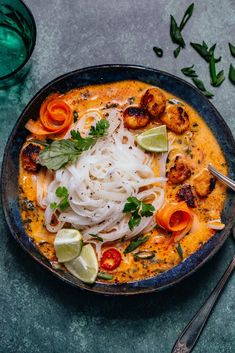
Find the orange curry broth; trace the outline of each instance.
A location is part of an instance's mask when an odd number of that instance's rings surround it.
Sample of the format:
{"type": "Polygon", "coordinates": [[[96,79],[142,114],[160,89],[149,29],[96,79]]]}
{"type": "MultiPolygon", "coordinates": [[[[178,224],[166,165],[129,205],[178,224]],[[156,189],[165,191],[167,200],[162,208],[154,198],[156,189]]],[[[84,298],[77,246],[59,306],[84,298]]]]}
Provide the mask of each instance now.
{"type": "MultiPolygon", "coordinates": [[[[169,236],[160,229],[155,229],[149,233],[149,240],[143,244],[135,251],[148,250],[153,251],[156,256],[152,259],[135,261],[132,253],[124,255],[123,251],[128,245],[129,241],[118,242],[103,246],[102,251],[111,246],[120,250],[122,254],[122,260],[120,265],[116,270],[110,271],[113,275],[113,281],[118,282],[134,281],[152,276],[167,270],[180,263],[181,259],[169,236]]],[[[123,109],[131,104],[138,105],[145,90],[152,86],[138,81],[123,81],[115,83],[91,86],[71,90],[63,96],[63,100],[74,110],[79,114],[89,109],[117,106],[123,109]]],[[[175,143],[179,149],[170,153],[179,153],[186,142],[190,145],[186,157],[192,169],[192,176],[187,180],[188,184],[195,175],[208,165],[211,161],[215,167],[224,174],[228,173],[224,157],[216,140],[209,128],[195,110],[182,101],[189,115],[192,138],[189,131],[179,136],[170,132],[175,138],[175,143]]],[[[34,241],[40,252],[52,262],[57,261],[53,245],[55,234],[49,233],[44,226],[44,211],[36,203],[36,182],[34,173],[25,171],[21,165],[19,178],[21,214],[27,233],[34,241]],[[24,198],[31,201],[35,209],[30,210],[25,206],[24,198]]],[[[216,181],[216,186],[212,193],[205,198],[197,198],[197,207],[193,210],[201,223],[199,230],[184,237],[180,242],[183,252],[183,258],[187,257],[193,253],[212,237],[215,231],[208,228],[206,224],[208,220],[220,218],[226,194],[224,186],[216,181]]],[[[177,201],[176,195],[181,185],[171,185],[167,183],[166,196],[169,201],[177,201]]],[[[162,89],[167,99],[176,97],[162,89]]],[[[158,176],[158,165],[155,157],[154,173],[158,176]]],[[[152,128],[150,124],[146,128],[152,128]]]]}

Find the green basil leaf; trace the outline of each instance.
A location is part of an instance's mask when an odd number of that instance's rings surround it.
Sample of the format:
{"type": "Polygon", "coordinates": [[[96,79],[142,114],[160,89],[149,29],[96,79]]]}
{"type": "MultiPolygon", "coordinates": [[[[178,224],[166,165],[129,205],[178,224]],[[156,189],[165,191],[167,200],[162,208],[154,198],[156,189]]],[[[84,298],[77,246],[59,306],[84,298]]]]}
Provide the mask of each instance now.
{"type": "Polygon", "coordinates": [[[173,42],[179,45],[183,48],[185,47],[185,43],[181,33],[180,29],[177,24],[173,16],[171,15],[170,31],[170,35],[173,42]]]}
{"type": "Polygon", "coordinates": [[[144,236],[146,237],[140,236],[137,238],[132,240],[125,250],[124,249],[124,254],[130,253],[131,252],[137,248],[142,244],[146,242],[149,238],[149,236],[144,236]]]}
{"type": "Polygon", "coordinates": [[[187,9],[185,12],[185,13],[179,27],[181,31],[182,31],[182,30],[190,18],[193,12],[194,7],[194,3],[192,3],[187,9]]]}
{"type": "Polygon", "coordinates": [[[229,42],[229,47],[231,55],[234,57],[235,57],[235,46],[234,46],[230,43],[229,42]]]}
{"type": "Polygon", "coordinates": [[[229,79],[231,82],[232,83],[235,85],[235,69],[232,64],[230,64],[229,73],[229,79]]]}
{"type": "Polygon", "coordinates": [[[162,57],[163,55],[163,50],[161,48],[157,47],[153,47],[153,50],[158,57],[162,57]]]}

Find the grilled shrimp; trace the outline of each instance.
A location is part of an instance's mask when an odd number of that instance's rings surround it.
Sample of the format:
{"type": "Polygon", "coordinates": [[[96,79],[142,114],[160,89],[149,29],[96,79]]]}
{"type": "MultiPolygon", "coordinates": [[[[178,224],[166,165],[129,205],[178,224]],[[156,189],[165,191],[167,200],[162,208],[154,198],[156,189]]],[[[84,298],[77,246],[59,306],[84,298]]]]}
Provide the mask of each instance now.
{"type": "Polygon", "coordinates": [[[175,159],[174,164],[174,166],[170,168],[169,173],[168,171],[166,175],[168,179],[168,181],[172,184],[178,184],[182,183],[191,176],[191,171],[188,165],[185,161],[181,156],[177,156],[175,159]]]}
{"type": "Polygon", "coordinates": [[[205,197],[213,191],[215,187],[216,180],[207,169],[205,169],[195,176],[193,180],[194,188],[197,194],[201,197],[205,197]]]}
{"type": "Polygon", "coordinates": [[[39,170],[40,166],[36,161],[38,155],[41,150],[41,147],[32,143],[30,143],[23,149],[22,154],[22,163],[23,167],[25,170],[35,172],[39,170]]]}
{"type": "Polygon", "coordinates": [[[156,118],[164,112],[166,107],[166,99],[164,94],[157,88],[151,88],[146,91],[141,100],[141,106],[148,111],[148,112],[152,117],[156,118]]]}
{"type": "Polygon", "coordinates": [[[177,134],[181,134],[187,130],[189,129],[189,118],[187,113],[183,107],[179,105],[169,105],[166,110],[164,114],[161,117],[161,121],[171,130],[177,134]]]}
{"type": "Polygon", "coordinates": [[[147,110],[137,107],[131,106],[126,108],[123,114],[124,121],[124,125],[126,128],[133,129],[143,128],[144,127],[149,123],[150,119],[149,114],[145,111],[147,110]]]}

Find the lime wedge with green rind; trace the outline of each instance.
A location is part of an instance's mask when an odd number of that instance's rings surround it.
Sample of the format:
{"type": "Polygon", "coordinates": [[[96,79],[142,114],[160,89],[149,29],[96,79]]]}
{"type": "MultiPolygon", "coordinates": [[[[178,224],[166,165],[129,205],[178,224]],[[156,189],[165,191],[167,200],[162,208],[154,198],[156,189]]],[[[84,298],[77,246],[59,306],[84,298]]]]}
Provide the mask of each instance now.
{"type": "Polygon", "coordinates": [[[136,142],[137,140],[138,145],[147,151],[154,152],[164,152],[168,151],[168,141],[166,125],[162,125],[148,130],[142,133],[136,137],[136,142]]]}
{"type": "Polygon", "coordinates": [[[63,262],[62,263],[73,260],[75,258],[80,255],[82,248],[82,236],[78,230],[72,229],[62,229],[60,230],[59,230],[55,238],[54,243],[55,252],[59,262],[63,262]]]}
{"type": "Polygon", "coordinates": [[[80,256],[77,257],[71,261],[67,262],[64,264],[68,271],[74,276],[81,280],[82,282],[90,284],[94,283],[96,279],[98,272],[98,263],[97,259],[96,254],[91,244],[86,244],[88,245],[83,246],[80,256]]]}

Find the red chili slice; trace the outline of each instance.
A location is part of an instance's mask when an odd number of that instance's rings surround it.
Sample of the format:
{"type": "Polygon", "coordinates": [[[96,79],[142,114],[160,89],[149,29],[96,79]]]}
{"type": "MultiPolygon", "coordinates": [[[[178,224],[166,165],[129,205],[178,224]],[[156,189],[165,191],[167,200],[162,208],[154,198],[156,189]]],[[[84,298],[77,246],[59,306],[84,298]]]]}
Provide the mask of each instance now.
{"type": "Polygon", "coordinates": [[[110,270],[111,271],[115,269],[120,265],[121,261],[121,255],[119,251],[114,248],[110,248],[103,253],[101,260],[101,267],[106,270],[110,270]]]}

